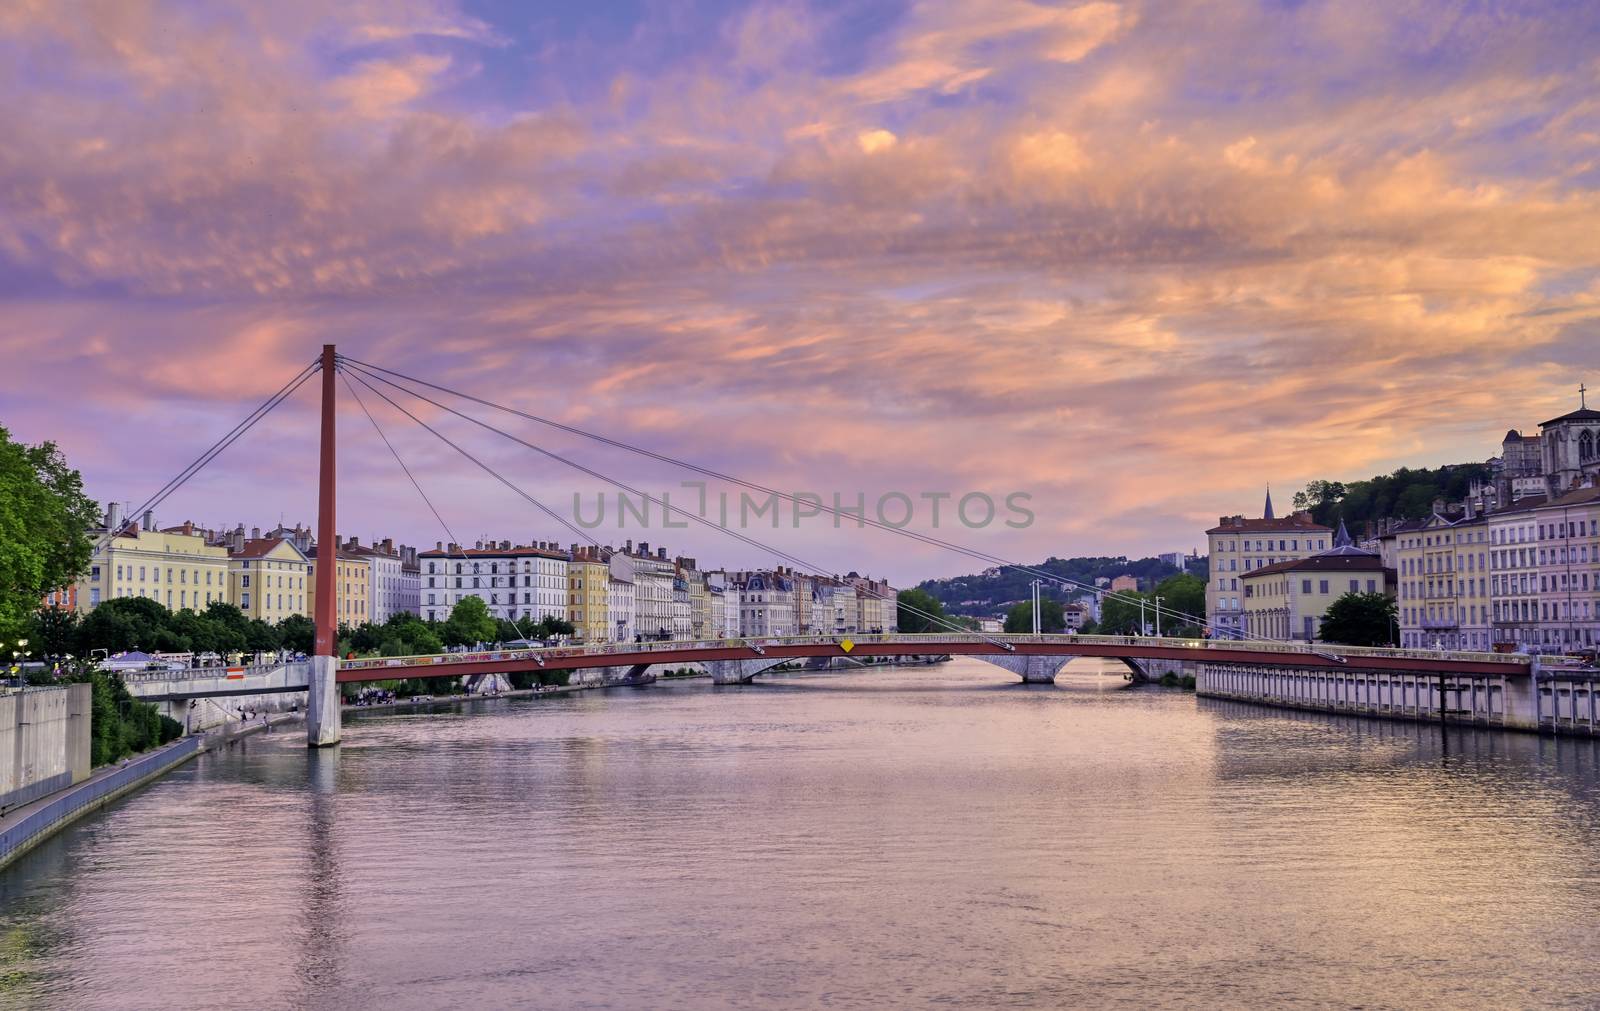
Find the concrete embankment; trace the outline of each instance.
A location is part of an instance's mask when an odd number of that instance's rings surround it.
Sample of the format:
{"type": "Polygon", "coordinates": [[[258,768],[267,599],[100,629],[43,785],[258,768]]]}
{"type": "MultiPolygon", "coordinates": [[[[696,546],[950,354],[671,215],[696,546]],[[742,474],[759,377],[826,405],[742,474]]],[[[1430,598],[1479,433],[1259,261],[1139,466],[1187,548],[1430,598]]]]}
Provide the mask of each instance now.
{"type": "Polygon", "coordinates": [[[1559,729],[1541,719],[1540,694],[1528,676],[1495,678],[1421,675],[1406,673],[1299,671],[1274,668],[1194,663],[1197,696],[1255,703],[1277,707],[1393,719],[1440,722],[1441,718],[1451,724],[1526,731],[1559,729]]]}
{"type": "Polygon", "coordinates": [[[0,820],[0,868],[5,866],[49,836],[77,819],[136,789],[190,759],[202,749],[203,739],[197,736],[179,739],[166,746],[95,772],[87,780],[13,810],[0,820]]]}

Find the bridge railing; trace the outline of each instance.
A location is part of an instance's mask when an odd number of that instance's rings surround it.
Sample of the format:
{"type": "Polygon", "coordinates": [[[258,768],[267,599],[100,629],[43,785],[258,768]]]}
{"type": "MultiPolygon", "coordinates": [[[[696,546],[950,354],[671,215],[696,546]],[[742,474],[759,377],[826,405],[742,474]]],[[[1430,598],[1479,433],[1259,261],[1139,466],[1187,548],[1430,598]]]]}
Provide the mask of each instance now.
{"type": "Polygon", "coordinates": [[[341,660],[341,669],[397,668],[397,678],[403,669],[441,664],[490,661],[547,660],[555,658],[676,653],[744,647],[775,647],[801,645],[837,645],[846,637],[859,645],[888,644],[938,646],[942,644],[996,642],[1019,644],[1066,644],[1194,649],[1199,653],[1216,651],[1360,657],[1405,658],[1505,663],[1510,666],[1527,665],[1527,657],[1487,652],[1443,651],[1242,640],[1060,634],[1030,635],[1002,635],[947,633],[869,633],[865,634],[730,638],[705,640],[679,640],[487,650],[411,656],[341,660]]]}
{"type": "Polygon", "coordinates": [[[287,661],[277,663],[230,667],[222,666],[195,667],[178,669],[158,669],[120,672],[124,682],[131,685],[173,681],[184,681],[217,679],[222,680],[265,676],[291,665],[296,661],[287,661]]]}

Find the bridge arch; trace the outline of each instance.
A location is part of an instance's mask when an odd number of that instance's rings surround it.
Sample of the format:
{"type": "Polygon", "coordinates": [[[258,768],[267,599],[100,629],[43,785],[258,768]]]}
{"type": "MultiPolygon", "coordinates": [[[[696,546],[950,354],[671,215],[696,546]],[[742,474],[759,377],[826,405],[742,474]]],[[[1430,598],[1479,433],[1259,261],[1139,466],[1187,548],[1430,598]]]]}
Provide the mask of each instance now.
{"type": "MultiPolygon", "coordinates": [[[[1074,655],[974,654],[973,658],[995,665],[1020,677],[1024,683],[1039,683],[1052,684],[1069,663],[1082,657],[1074,655]]],[[[1126,666],[1135,682],[1151,680],[1150,673],[1142,663],[1134,658],[1118,656],[1107,656],[1102,659],[1114,660],[1126,666]]]]}

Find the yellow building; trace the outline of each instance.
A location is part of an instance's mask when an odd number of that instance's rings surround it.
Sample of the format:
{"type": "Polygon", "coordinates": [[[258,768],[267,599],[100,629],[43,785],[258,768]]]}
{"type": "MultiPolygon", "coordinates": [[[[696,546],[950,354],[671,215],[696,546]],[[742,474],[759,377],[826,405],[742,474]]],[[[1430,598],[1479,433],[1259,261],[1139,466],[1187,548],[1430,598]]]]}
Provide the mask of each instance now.
{"type": "Polygon", "coordinates": [[[246,616],[274,624],[291,615],[310,615],[310,563],[307,557],[290,542],[281,538],[257,538],[243,541],[243,547],[229,554],[229,584],[230,598],[246,616]]]}
{"type": "Polygon", "coordinates": [[[187,522],[183,526],[162,530],[146,530],[133,523],[94,553],[87,573],[76,585],[76,607],[81,614],[91,610],[106,600],[124,597],[147,597],[173,610],[202,610],[212,601],[229,601],[227,549],[208,544],[203,533],[187,522]]]}
{"type": "Polygon", "coordinates": [[[1394,570],[1385,567],[1380,554],[1351,546],[1343,535],[1339,547],[1301,559],[1292,559],[1257,568],[1241,576],[1241,599],[1244,635],[1315,642],[1321,638],[1321,623],[1330,605],[1346,593],[1392,593],[1394,589],[1394,570]]]}
{"type": "Polygon", "coordinates": [[[609,639],[608,597],[609,579],[609,564],[590,549],[578,549],[567,564],[567,619],[574,627],[574,640],[590,643],[604,642],[609,639]]]}
{"type": "MultiPolygon", "coordinates": [[[[371,562],[366,557],[340,550],[336,552],[337,560],[335,579],[336,589],[336,621],[339,626],[364,624],[370,619],[371,562]]],[[[315,618],[316,598],[316,567],[319,561],[319,547],[314,545],[308,553],[309,562],[306,577],[306,604],[311,616],[315,618]]]]}
{"type": "Polygon", "coordinates": [[[1406,647],[1463,650],[1487,650],[1492,648],[1493,627],[1491,586],[1489,580],[1489,524],[1483,515],[1444,516],[1437,512],[1423,520],[1401,525],[1394,531],[1399,584],[1399,618],[1402,630],[1401,644],[1406,647]]]}

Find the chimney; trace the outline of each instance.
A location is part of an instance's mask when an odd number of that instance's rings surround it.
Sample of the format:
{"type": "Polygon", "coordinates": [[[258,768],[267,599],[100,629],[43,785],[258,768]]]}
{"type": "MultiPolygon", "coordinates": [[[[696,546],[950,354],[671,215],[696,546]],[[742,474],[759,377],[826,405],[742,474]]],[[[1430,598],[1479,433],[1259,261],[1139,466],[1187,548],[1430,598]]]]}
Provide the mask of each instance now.
{"type": "Polygon", "coordinates": [[[145,530],[154,530],[154,523],[153,510],[147,509],[144,513],[142,519],[142,525],[145,530]]]}
{"type": "Polygon", "coordinates": [[[639,554],[644,557],[649,557],[651,554],[651,548],[648,542],[641,541],[639,545],[639,554]]]}
{"type": "Polygon", "coordinates": [[[659,547],[657,553],[658,559],[665,561],[667,557],[667,549],[664,547],[659,547]]]}
{"type": "Polygon", "coordinates": [[[623,550],[625,554],[633,554],[633,542],[629,539],[624,541],[624,548],[623,550]]]}
{"type": "Polygon", "coordinates": [[[381,543],[382,550],[387,554],[395,554],[394,546],[392,538],[385,538],[381,543]]]}
{"type": "Polygon", "coordinates": [[[122,517],[121,508],[121,503],[113,502],[108,505],[106,512],[106,526],[109,531],[115,532],[118,527],[122,517]]]}
{"type": "Polygon", "coordinates": [[[260,539],[262,535],[261,529],[258,527],[252,527],[251,534],[252,539],[260,539]]]}
{"type": "Polygon", "coordinates": [[[442,541],[436,541],[435,551],[443,551],[444,546],[442,541]]]}

